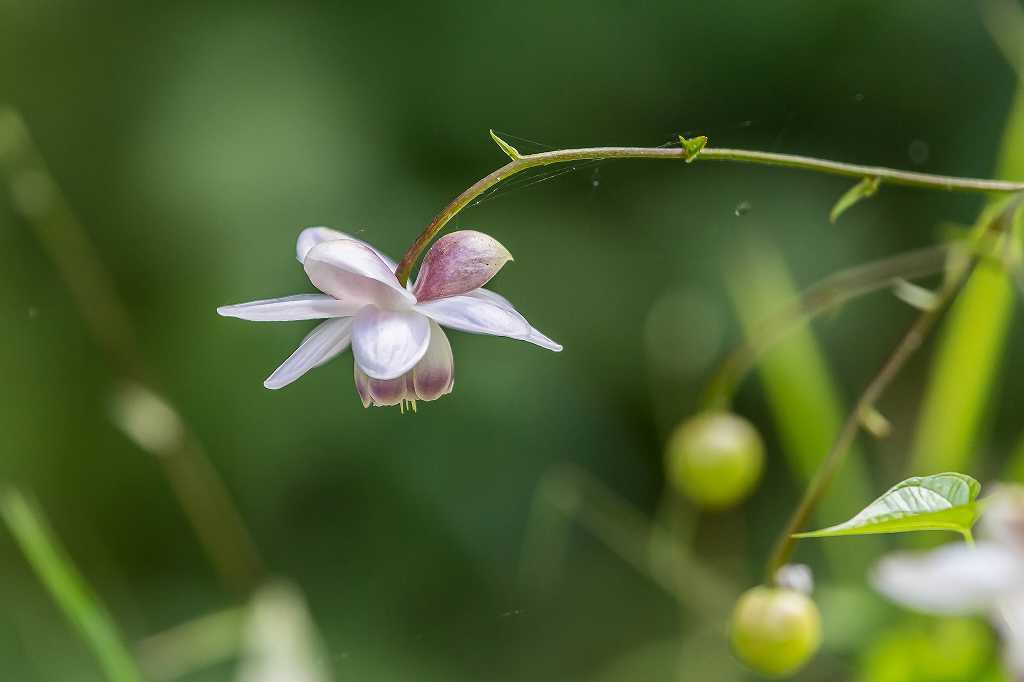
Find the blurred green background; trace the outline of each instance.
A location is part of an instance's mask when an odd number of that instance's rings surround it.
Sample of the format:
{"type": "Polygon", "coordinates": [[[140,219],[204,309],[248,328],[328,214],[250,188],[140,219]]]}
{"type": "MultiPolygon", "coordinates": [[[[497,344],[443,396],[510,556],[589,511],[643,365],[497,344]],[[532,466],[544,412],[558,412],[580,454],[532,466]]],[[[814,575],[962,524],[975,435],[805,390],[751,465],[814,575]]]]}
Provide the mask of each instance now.
{"type": "MultiPolygon", "coordinates": [[[[270,573],[301,592],[320,635],[319,662],[336,680],[745,680],[722,639],[723,613],[700,602],[700,585],[672,563],[678,599],[633,563],[646,552],[645,524],[657,514],[702,567],[737,591],[757,582],[770,545],[801,493],[797,448],[823,455],[843,404],[850,404],[916,313],[885,292],[847,306],[814,326],[826,362],[774,363],[775,390],[755,379],[744,383],[735,408],[758,424],[768,443],[768,469],[755,495],[733,512],[699,513],[666,495],[661,451],[673,424],[692,411],[715,364],[744,334],[736,308],[770,313],[770,298],[743,259],[780,265],[801,288],[837,269],[936,242],[979,214],[982,197],[887,187],[830,226],[827,212],[849,182],[795,171],[718,164],[600,163],[507,192],[461,213],[452,227],[481,229],[498,238],[517,258],[491,284],[566,350],[561,355],[504,339],[452,333],[457,391],[412,413],[360,407],[348,353],[280,392],[260,384],[312,326],[305,323],[257,325],[216,317],[216,306],[312,290],[292,251],[300,227],[326,224],[355,234],[397,257],[447,200],[504,161],[486,130],[507,131],[520,149],[621,144],[657,146],[684,134],[707,134],[713,145],[764,149],[957,175],[993,176],[1016,81],[972,3],[884,2],[417,3],[143,2],[0,1],[0,102],[16,109],[125,304],[151,378],[180,412],[228,488],[270,573]],[[592,508],[595,484],[605,487],[615,505],[559,528],[560,509],[592,508]],[[788,436],[782,414],[820,435],[788,436]],[[813,400],[816,380],[837,405],[813,400]]],[[[0,479],[33,494],[83,575],[104,602],[152,678],[172,675],[152,661],[152,635],[247,602],[248,587],[225,585],[207,559],[158,462],[114,427],[109,407],[124,368],[106,358],[34,226],[9,172],[0,199],[0,479]]],[[[991,667],[991,634],[969,623],[913,619],[873,599],[862,572],[891,541],[852,539],[800,546],[797,557],[815,567],[828,638],[800,679],[972,680],[991,667]],[[903,663],[910,643],[949,657],[960,644],[971,664],[924,669],[903,663]]],[[[101,680],[104,674],[36,578],[8,533],[0,535],[0,678],[15,680],[101,680]]],[[[931,347],[913,362],[881,405],[895,428],[886,441],[861,440],[858,465],[871,479],[838,483],[830,523],[904,477],[931,347]]],[[[1024,355],[1013,349],[1003,362],[966,471],[987,481],[1000,475],[1018,441],[1024,355]]],[[[190,681],[236,679],[238,657],[226,654],[173,678],[190,681]]],[[[1012,323],[1007,348],[1019,348],[1021,329],[1012,323]]]]}

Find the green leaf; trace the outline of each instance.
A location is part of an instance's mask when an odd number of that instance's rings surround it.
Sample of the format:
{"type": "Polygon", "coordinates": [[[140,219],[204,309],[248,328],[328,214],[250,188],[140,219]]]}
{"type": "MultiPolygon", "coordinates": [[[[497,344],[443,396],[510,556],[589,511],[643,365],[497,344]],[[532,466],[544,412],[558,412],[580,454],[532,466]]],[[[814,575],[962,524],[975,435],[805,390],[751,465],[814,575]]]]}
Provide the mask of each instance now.
{"type": "Polygon", "coordinates": [[[847,522],[816,531],[796,534],[796,538],[826,537],[934,530],[945,530],[958,532],[969,538],[971,529],[979,513],[979,505],[976,499],[980,491],[980,483],[969,476],[951,472],[930,476],[909,478],[896,485],[847,522]]]}
{"type": "Polygon", "coordinates": [[[834,224],[844,212],[863,199],[873,196],[877,191],[880,185],[880,179],[877,177],[866,177],[859,182],[842,195],[833,207],[830,213],[830,222],[834,224]]]}
{"type": "Polygon", "coordinates": [[[690,163],[696,159],[707,144],[708,140],[707,136],[697,136],[693,138],[686,138],[680,134],[679,139],[684,155],[686,163],[690,163]]]}
{"type": "Polygon", "coordinates": [[[492,128],[489,132],[492,139],[502,150],[505,153],[514,161],[521,158],[520,152],[514,147],[498,136],[492,128]]]}

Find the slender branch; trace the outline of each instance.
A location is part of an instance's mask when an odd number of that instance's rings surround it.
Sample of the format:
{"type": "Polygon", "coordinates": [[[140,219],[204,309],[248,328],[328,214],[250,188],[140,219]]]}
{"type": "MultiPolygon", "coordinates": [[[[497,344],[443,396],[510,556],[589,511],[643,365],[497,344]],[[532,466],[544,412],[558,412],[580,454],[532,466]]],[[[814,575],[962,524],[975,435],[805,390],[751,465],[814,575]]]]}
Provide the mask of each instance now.
{"type": "Polygon", "coordinates": [[[581,160],[635,159],[657,159],[686,162],[696,159],[717,160],[786,167],[856,178],[877,178],[880,182],[940,190],[975,192],[1024,192],[1024,182],[1013,182],[956,177],[897,170],[889,168],[839,162],[789,154],[747,150],[705,147],[696,153],[685,148],[602,147],[556,150],[521,156],[512,148],[505,145],[501,148],[513,158],[510,162],[477,181],[451,201],[427,226],[405,253],[396,273],[400,283],[405,284],[418,257],[432,240],[452,218],[486,191],[512,176],[531,168],[581,160]]]}
{"type": "Polygon", "coordinates": [[[971,271],[976,260],[972,259],[971,263],[959,271],[943,289],[934,306],[919,315],[875,376],[870,382],[849,414],[830,450],[816,472],[799,505],[792,515],[777,542],[767,566],[767,579],[771,581],[779,568],[788,561],[797,539],[792,536],[801,530],[817,506],[853,444],[862,422],[862,415],[869,412],[907,361],[922,344],[948,304],[954,297],[971,271]]]}
{"type": "Polygon", "coordinates": [[[730,583],[706,567],[666,528],[657,522],[650,524],[642,514],[588,473],[572,465],[561,465],[545,475],[537,489],[530,517],[520,571],[524,583],[549,582],[554,570],[563,558],[570,522],[576,522],[638,571],[675,598],[684,606],[714,614],[723,613],[733,601],[736,591],[730,583]]]}
{"type": "MultiPolygon", "coordinates": [[[[875,404],[907,361],[922,344],[946,308],[960,291],[981,257],[977,250],[971,250],[970,259],[948,277],[933,306],[919,315],[875,376],[869,383],[849,414],[830,450],[819,466],[799,505],[793,513],[778,540],[767,565],[766,578],[772,581],[777,570],[788,561],[796,542],[793,535],[802,529],[824,495],[851,447],[866,414],[873,410],[875,404]]],[[[992,233],[1004,238],[1004,248],[1010,249],[1018,213],[1024,205],[1024,195],[1020,195],[984,226],[976,238],[981,241],[992,233]]]]}
{"type": "Polygon", "coordinates": [[[749,340],[734,348],[722,362],[708,384],[702,403],[705,409],[719,409],[727,406],[736,387],[761,356],[801,324],[809,321],[818,315],[852,299],[891,285],[898,278],[912,279],[940,272],[946,265],[951,246],[944,244],[921,249],[840,271],[828,276],[806,289],[794,300],[764,320],[749,340]]]}
{"type": "Polygon", "coordinates": [[[129,313],[87,232],[64,198],[21,117],[15,110],[0,107],[0,172],[8,176],[16,205],[55,265],[89,330],[107,357],[110,366],[123,382],[130,386],[139,386],[161,403],[175,429],[175,435],[161,447],[151,449],[206,553],[228,587],[243,592],[256,588],[266,573],[261,556],[225,484],[194,433],[156,387],[152,371],[143,360],[129,313]]]}

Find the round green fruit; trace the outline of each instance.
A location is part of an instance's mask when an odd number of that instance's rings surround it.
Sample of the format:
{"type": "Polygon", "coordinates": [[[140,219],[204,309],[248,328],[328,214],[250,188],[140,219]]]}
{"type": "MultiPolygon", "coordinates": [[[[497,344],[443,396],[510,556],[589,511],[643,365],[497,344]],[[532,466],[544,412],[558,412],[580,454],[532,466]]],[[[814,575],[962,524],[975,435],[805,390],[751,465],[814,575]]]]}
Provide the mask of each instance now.
{"type": "Polygon", "coordinates": [[[755,427],[745,419],[729,412],[705,412],[683,421],[675,430],[669,440],[666,453],[666,464],[669,478],[675,488],[699,505],[712,508],[726,508],[739,502],[752,491],[762,472],[764,456],[763,443],[755,427]]]}
{"type": "Polygon", "coordinates": [[[802,667],[818,650],[822,638],[820,613],[814,602],[803,593],[788,589],[762,586],[750,589],[740,597],[733,612],[730,635],[733,649],[738,658],[754,671],[769,677],[787,676],[802,667]]]}

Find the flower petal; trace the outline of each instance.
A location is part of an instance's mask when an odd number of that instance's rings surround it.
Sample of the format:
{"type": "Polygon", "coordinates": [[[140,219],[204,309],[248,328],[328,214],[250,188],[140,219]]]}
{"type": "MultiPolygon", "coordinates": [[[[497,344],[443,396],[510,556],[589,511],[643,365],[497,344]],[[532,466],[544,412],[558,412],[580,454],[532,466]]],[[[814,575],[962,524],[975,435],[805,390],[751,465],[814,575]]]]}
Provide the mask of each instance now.
{"type": "Polygon", "coordinates": [[[553,341],[531,326],[519,312],[505,299],[499,295],[484,289],[478,289],[467,294],[418,303],[415,309],[435,320],[443,326],[472,333],[498,335],[526,341],[557,352],[562,350],[562,346],[553,341]]]}
{"type": "MultiPolygon", "coordinates": [[[[506,298],[499,294],[487,289],[481,288],[465,294],[468,296],[483,299],[489,301],[506,309],[518,315],[520,314],[506,298]]],[[[531,326],[531,332],[524,340],[539,346],[555,352],[559,352],[563,350],[563,346],[554,341],[535,328],[531,326]]]]}
{"type": "Polygon", "coordinates": [[[411,372],[392,379],[375,379],[365,374],[358,364],[354,362],[355,383],[364,407],[377,406],[390,406],[399,404],[404,400],[414,400],[415,396],[411,383],[411,372]]]}
{"type": "Polygon", "coordinates": [[[375,306],[367,306],[358,312],[354,319],[352,344],[356,362],[371,379],[393,379],[411,370],[427,351],[431,337],[429,319],[413,311],[395,311],[382,309],[375,306]]]}
{"type": "Polygon", "coordinates": [[[267,389],[279,389],[296,380],[312,368],[320,366],[346,349],[350,343],[353,323],[353,318],[346,317],[327,320],[316,327],[284,363],[273,372],[263,384],[267,389]]]}
{"type": "Polygon", "coordinates": [[[1017,553],[994,543],[980,543],[974,548],[957,542],[926,553],[896,553],[880,561],[871,578],[876,589],[892,600],[918,611],[936,614],[966,614],[986,612],[997,606],[1005,595],[1024,588],[1024,559],[1017,553]]]}
{"type": "Polygon", "coordinates": [[[304,268],[312,283],[323,292],[345,302],[369,304],[377,303],[389,308],[406,308],[415,303],[415,297],[400,285],[392,270],[369,246],[354,240],[341,239],[322,242],[310,249],[305,258],[304,268]]]}
{"type": "Polygon", "coordinates": [[[452,391],[454,383],[454,373],[453,356],[450,344],[444,332],[436,322],[430,321],[431,338],[427,352],[415,367],[412,374],[415,397],[422,400],[432,401],[452,391]]]}
{"type": "Polygon", "coordinates": [[[530,333],[530,326],[521,315],[484,299],[462,295],[418,303],[415,309],[444,326],[472,333],[504,336],[519,339],[526,339],[530,333]]]}
{"type": "Polygon", "coordinates": [[[220,307],[216,310],[221,316],[237,318],[252,321],[286,321],[329,318],[354,315],[361,306],[343,302],[324,294],[301,294],[279,298],[259,300],[241,304],[220,307]]]}
{"type": "Polygon", "coordinates": [[[512,257],[505,247],[491,237],[481,232],[467,230],[450,233],[436,241],[426,255],[421,265],[413,291],[419,301],[431,300],[466,293],[480,287],[492,278],[512,257]]]}
{"type": "Polygon", "coordinates": [[[315,246],[322,242],[343,239],[351,240],[363,244],[369,248],[394,272],[397,268],[397,263],[389,257],[368,243],[346,233],[326,227],[308,227],[301,231],[297,240],[296,249],[296,255],[299,262],[303,263],[308,252],[315,246]]]}
{"type": "Polygon", "coordinates": [[[360,368],[357,362],[354,362],[354,379],[357,391],[359,395],[364,408],[366,408],[373,404],[373,398],[369,388],[369,377],[360,368]]]}

